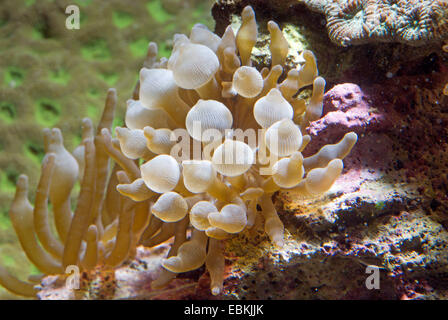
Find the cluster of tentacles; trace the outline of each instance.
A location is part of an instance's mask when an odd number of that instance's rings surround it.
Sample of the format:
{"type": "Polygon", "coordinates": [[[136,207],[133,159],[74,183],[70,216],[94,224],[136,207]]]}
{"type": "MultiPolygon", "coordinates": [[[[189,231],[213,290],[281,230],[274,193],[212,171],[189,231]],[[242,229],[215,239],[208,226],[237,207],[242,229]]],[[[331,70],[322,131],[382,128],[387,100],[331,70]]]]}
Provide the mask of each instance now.
{"type": "MultiPolygon", "coordinates": [[[[63,274],[67,268],[75,266],[84,271],[96,268],[113,269],[134,258],[138,245],[153,247],[173,238],[172,246],[165,259],[161,260],[160,272],[152,287],[163,287],[179,273],[190,271],[205,265],[210,275],[212,293],[216,295],[222,291],[224,272],[223,241],[254,227],[258,219],[273,243],[278,246],[284,245],[284,228],[273,203],[274,192],[292,188],[304,197],[315,197],[329,190],[343,170],[342,160],[350,151],[358,138],[354,132],[347,133],[337,144],[323,146],[315,155],[304,158],[302,152],[312,138],[305,133],[308,125],[322,116],[325,80],[319,76],[315,56],[309,50],[302,53],[304,64],[288,71],[283,68],[290,48],[279,26],[273,21],[268,22],[270,37],[271,65],[259,70],[252,66],[251,53],[257,41],[257,27],[254,11],[248,6],[242,11],[242,24],[236,32],[229,26],[221,38],[202,25],[194,25],[190,35],[175,35],[171,58],[157,60],[157,45],[150,43],[146,60],[133,99],[129,100],[125,120],[126,126],[114,128],[117,138],[113,138],[112,123],[116,101],[116,90],[109,90],[101,121],[95,130],[90,119],[84,119],[82,125],[82,144],[71,153],[65,150],[60,129],[45,130],[45,157],[33,207],[28,200],[27,176],[21,175],[17,183],[17,192],[10,211],[12,222],[24,251],[32,263],[45,275],[63,274]],[[71,192],[78,178],[81,185],[75,209],[72,213],[71,192]],[[299,91],[312,85],[312,96],[307,100],[298,98],[299,91]],[[52,205],[55,234],[49,216],[48,200],[52,205]]],[[[30,296],[36,293],[33,283],[19,280],[0,267],[0,284],[16,294],[30,296]]]]}

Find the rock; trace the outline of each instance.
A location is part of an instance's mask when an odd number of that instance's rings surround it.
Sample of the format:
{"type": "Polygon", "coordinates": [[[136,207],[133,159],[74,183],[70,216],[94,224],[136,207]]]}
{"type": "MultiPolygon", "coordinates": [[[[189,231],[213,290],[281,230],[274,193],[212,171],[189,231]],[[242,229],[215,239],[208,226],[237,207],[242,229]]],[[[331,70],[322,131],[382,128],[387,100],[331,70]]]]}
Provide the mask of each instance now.
{"type": "Polygon", "coordinates": [[[323,118],[311,124],[307,131],[313,138],[305,150],[306,156],[317,152],[322,145],[336,142],[348,131],[355,131],[360,138],[348,157],[344,159],[345,170],[330,191],[322,197],[305,200],[292,191],[277,194],[276,205],[288,234],[285,247],[278,249],[261,239],[251,244],[251,237],[230,241],[228,250],[240,257],[233,265],[232,281],[242,282],[232,292],[232,298],[245,299],[446,299],[448,292],[447,274],[448,270],[447,250],[448,242],[446,207],[446,175],[447,141],[438,139],[436,134],[444,132],[440,126],[447,121],[442,102],[446,100],[438,89],[445,81],[436,71],[429,75],[399,76],[375,85],[342,83],[331,88],[324,96],[323,118]],[[366,288],[368,265],[380,273],[380,290],[366,288]],[[437,187],[431,197],[426,191],[431,185],[437,187]],[[248,250],[254,254],[248,259],[242,258],[248,250]],[[439,172],[439,179],[433,172],[439,172]]]}
{"type": "Polygon", "coordinates": [[[331,143],[335,143],[341,139],[347,132],[354,131],[358,136],[358,141],[351,153],[344,161],[349,168],[370,168],[383,169],[393,157],[392,150],[393,141],[386,134],[397,116],[393,110],[378,109],[373,105],[373,101],[367,93],[366,95],[358,85],[350,83],[343,83],[335,86],[330,90],[325,93],[324,98],[323,117],[317,121],[313,122],[307,130],[308,134],[312,137],[312,141],[309,146],[305,149],[304,156],[316,153],[323,145],[331,143]]]}
{"type": "MultiPolygon", "coordinates": [[[[255,10],[260,36],[253,54],[253,59],[260,65],[270,65],[269,56],[265,54],[268,45],[266,24],[270,20],[277,22],[290,43],[290,58],[288,62],[288,67],[296,67],[297,61],[292,58],[305,49],[313,51],[317,58],[320,74],[332,85],[344,82],[360,83],[367,80],[373,82],[386,78],[386,74],[394,74],[397,69],[415,63],[416,59],[421,59],[435,52],[441,54],[442,50],[443,39],[448,37],[447,29],[443,19],[439,20],[441,32],[433,32],[427,29],[431,35],[427,37],[423,36],[422,28],[418,27],[421,32],[414,38],[400,40],[393,37],[388,37],[386,32],[383,36],[374,36],[370,37],[364,34],[358,40],[353,37],[350,41],[346,39],[338,40],[331,35],[339,36],[339,33],[331,31],[328,24],[328,16],[337,16],[343,9],[341,4],[351,3],[356,10],[361,4],[376,2],[385,2],[374,0],[362,1],[290,0],[280,1],[258,0],[218,0],[212,9],[212,13],[216,22],[215,29],[217,34],[222,35],[226,27],[230,24],[238,26],[240,22],[239,16],[243,8],[247,5],[251,5],[255,10]],[[348,48],[340,45],[354,44],[348,48]],[[418,45],[418,51],[414,48],[418,45]]],[[[447,11],[442,2],[424,0],[425,5],[432,1],[435,6],[441,6],[445,9],[432,13],[442,17],[446,17],[447,11]]],[[[418,8],[424,7],[421,1],[400,1],[400,5],[418,8]]],[[[342,16],[353,17],[349,14],[342,16]]]]}
{"type": "Polygon", "coordinates": [[[40,285],[41,289],[38,294],[38,298],[44,300],[98,300],[121,299],[137,300],[146,299],[157,300],[214,299],[210,292],[208,278],[203,279],[199,276],[205,271],[201,269],[193,272],[186,273],[174,280],[163,289],[152,289],[151,284],[161,270],[161,261],[166,255],[170,247],[168,242],[159,246],[150,249],[140,246],[137,250],[137,254],[135,259],[114,270],[106,270],[100,266],[90,272],[81,272],[80,275],[79,289],[74,290],[70,289],[67,281],[68,277],[60,276],[51,276],[45,277],[40,285]]]}
{"type": "Polygon", "coordinates": [[[249,1],[245,0],[221,0],[216,3],[213,11],[215,19],[219,22],[225,17],[224,13],[240,9],[248,4],[258,8],[262,14],[268,12],[272,15],[278,16],[288,12],[292,16],[300,16],[297,12],[304,11],[321,15],[322,24],[326,25],[328,35],[333,42],[340,46],[356,45],[379,41],[384,42],[400,42],[414,46],[421,46],[433,42],[441,43],[441,41],[448,38],[448,34],[445,22],[448,16],[448,6],[446,2],[425,0],[421,1],[410,0],[394,2],[375,0],[354,1],[350,0],[290,0],[273,2],[266,0],[249,1]]]}
{"type": "Polygon", "coordinates": [[[359,224],[321,238],[303,234],[289,236],[283,249],[272,249],[258,256],[258,263],[235,265],[235,276],[241,284],[233,291],[232,297],[240,299],[396,299],[405,298],[420,299],[447,298],[448,287],[438,281],[446,276],[448,264],[446,247],[448,243],[448,234],[444,228],[419,211],[402,212],[396,216],[386,215],[378,218],[366,224],[359,224]],[[366,288],[366,282],[370,274],[366,272],[368,266],[380,270],[379,290],[366,288]]]}

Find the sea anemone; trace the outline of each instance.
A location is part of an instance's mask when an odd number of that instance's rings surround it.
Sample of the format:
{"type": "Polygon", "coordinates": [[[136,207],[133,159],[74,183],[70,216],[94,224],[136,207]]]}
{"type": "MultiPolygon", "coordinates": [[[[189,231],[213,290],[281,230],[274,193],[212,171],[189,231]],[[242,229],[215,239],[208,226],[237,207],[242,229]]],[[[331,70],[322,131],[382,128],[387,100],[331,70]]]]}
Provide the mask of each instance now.
{"type": "MultiPolygon", "coordinates": [[[[166,258],[161,261],[161,271],[151,287],[163,287],[179,273],[195,270],[205,264],[211,279],[211,291],[215,296],[222,292],[224,276],[224,255],[222,241],[253,228],[257,219],[264,222],[264,231],[278,248],[284,245],[284,227],[273,204],[273,194],[280,190],[293,189],[304,197],[313,197],[328,191],[343,170],[342,160],[351,150],[358,138],[354,132],[347,133],[337,144],[323,146],[315,155],[304,158],[301,153],[311,139],[305,132],[308,125],[322,116],[323,96],[326,81],[318,75],[316,59],[311,51],[303,51],[304,64],[288,72],[283,68],[288,52],[288,44],[277,24],[268,22],[272,66],[259,70],[252,66],[251,53],[257,39],[257,26],[253,9],[249,5],[242,11],[242,24],[237,33],[229,26],[221,38],[201,25],[194,26],[190,36],[176,34],[171,58],[156,61],[157,47],[154,43],[149,44],[148,56],[133,98],[128,104],[124,127],[115,129],[117,138],[112,138],[111,128],[116,98],[114,89],[109,91],[104,112],[95,134],[90,119],[83,120],[83,143],[71,154],[63,146],[59,129],[45,130],[46,154],[33,210],[27,199],[27,177],[20,176],[14,201],[10,213],[13,224],[25,253],[43,274],[63,274],[67,267],[74,266],[87,271],[95,267],[113,269],[134,257],[138,245],[153,247],[174,237],[174,242],[166,258]],[[71,213],[70,192],[81,170],[83,174],[76,210],[71,213]],[[50,229],[48,216],[48,198],[52,204],[57,236],[50,229]],[[308,102],[297,97],[299,90],[312,85],[312,94],[308,102]],[[110,168],[109,159],[116,163],[110,168]]],[[[19,281],[0,268],[0,284],[16,294],[29,296],[37,293],[32,283],[19,281]]]]}

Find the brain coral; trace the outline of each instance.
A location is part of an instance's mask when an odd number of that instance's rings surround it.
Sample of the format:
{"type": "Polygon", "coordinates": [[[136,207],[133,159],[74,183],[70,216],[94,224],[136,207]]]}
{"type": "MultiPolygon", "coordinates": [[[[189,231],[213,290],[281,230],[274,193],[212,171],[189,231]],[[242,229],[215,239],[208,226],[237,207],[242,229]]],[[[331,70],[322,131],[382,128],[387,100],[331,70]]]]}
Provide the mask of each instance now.
{"type": "MultiPolygon", "coordinates": [[[[251,229],[260,221],[274,245],[284,246],[284,227],[273,204],[273,194],[282,189],[293,190],[302,197],[312,197],[328,191],[343,170],[343,160],[358,139],[354,132],[346,133],[338,143],[324,146],[314,155],[304,158],[301,153],[312,139],[305,133],[309,124],[322,116],[325,80],[318,75],[316,59],[311,51],[303,51],[303,65],[288,71],[283,67],[288,54],[288,44],[275,21],[269,21],[271,65],[259,70],[252,66],[251,53],[257,39],[257,25],[253,9],[248,5],[242,12],[242,24],[236,32],[229,26],[221,38],[200,24],[194,25],[189,36],[177,33],[170,58],[157,60],[157,45],[150,43],[144,67],[140,71],[140,80],[132,99],[128,100],[124,127],[117,127],[113,139],[112,124],[116,102],[116,91],[110,88],[99,126],[94,130],[91,119],[84,119],[82,142],[71,154],[65,149],[60,129],[44,130],[45,155],[33,208],[28,200],[26,175],[18,178],[16,194],[9,214],[22,246],[30,261],[44,274],[61,274],[69,267],[76,266],[86,272],[94,268],[113,269],[134,257],[138,245],[154,247],[174,237],[170,252],[161,262],[160,273],[151,287],[163,287],[180,273],[194,270],[205,264],[210,275],[212,294],[219,295],[223,287],[224,265],[223,241],[251,229]],[[80,176],[81,187],[74,213],[71,208],[70,193],[80,176]],[[296,97],[301,89],[312,85],[312,95],[307,101],[296,97]],[[56,234],[50,228],[48,199],[52,205],[56,234]]],[[[18,295],[33,296],[37,292],[32,283],[17,280],[4,268],[0,268],[0,284],[18,295]]]]}
{"type": "Polygon", "coordinates": [[[330,0],[326,1],[314,0],[301,0],[313,10],[323,13],[326,17],[329,36],[335,43],[344,46],[366,43],[372,40],[391,42],[400,42],[417,46],[433,41],[439,41],[448,38],[447,28],[448,4],[447,0],[417,0],[330,0]]]}
{"type": "Polygon", "coordinates": [[[220,19],[225,18],[229,7],[233,15],[241,6],[251,3],[257,11],[268,16],[274,14],[280,16],[282,20],[299,24],[310,18],[306,25],[308,30],[318,27],[320,15],[324,16],[329,37],[333,42],[340,46],[345,46],[363,44],[371,42],[398,42],[413,46],[420,46],[430,43],[437,44],[448,38],[448,2],[444,0],[289,0],[279,1],[257,0],[218,0],[215,5],[213,11],[214,17],[220,19]],[[308,17],[308,9],[319,14],[308,17]]]}

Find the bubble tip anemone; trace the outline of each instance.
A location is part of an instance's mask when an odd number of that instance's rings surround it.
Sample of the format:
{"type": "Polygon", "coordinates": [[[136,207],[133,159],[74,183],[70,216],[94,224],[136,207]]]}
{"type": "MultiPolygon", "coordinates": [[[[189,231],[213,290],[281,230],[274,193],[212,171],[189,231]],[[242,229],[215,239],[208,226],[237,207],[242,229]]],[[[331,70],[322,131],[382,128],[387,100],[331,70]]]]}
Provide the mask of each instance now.
{"type": "MultiPolygon", "coordinates": [[[[264,221],[264,230],[277,248],[285,246],[284,226],[273,203],[273,193],[285,189],[296,189],[304,196],[315,196],[328,190],[342,172],[342,160],[350,151],[356,141],[354,133],[348,133],[338,144],[325,146],[315,155],[303,159],[301,152],[310,140],[301,134],[309,123],[320,118],[325,80],[318,76],[316,59],[310,51],[304,52],[304,67],[288,72],[285,80],[279,83],[288,44],[279,28],[274,22],[269,22],[273,64],[262,73],[252,66],[251,53],[258,37],[254,11],[249,6],[243,9],[243,22],[236,35],[229,31],[221,38],[200,26],[195,26],[190,37],[179,35],[175,37],[173,53],[168,61],[155,61],[157,45],[148,45],[148,58],[140,72],[140,80],[136,90],[139,100],[129,100],[125,119],[127,127],[115,129],[117,139],[111,136],[112,122],[116,101],[116,90],[108,90],[104,111],[96,133],[90,120],[83,120],[83,137],[75,158],[64,148],[61,139],[48,139],[45,158],[34,208],[25,200],[26,178],[21,176],[18,181],[16,199],[10,211],[22,213],[26,219],[14,226],[27,256],[45,274],[60,274],[66,266],[73,265],[87,272],[99,264],[111,270],[134,256],[138,245],[153,247],[174,238],[171,248],[162,263],[159,277],[153,284],[158,287],[165,285],[179,273],[194,270],[205,264],[211,279],[211,293],[215,295],[223,293],[224,269],[223,241],[257,226],[255,220],[264,221]],[[72,185],[79,167],[81,187],[75,212],[71,212],[69,192],[53,197],[51,191],[55,186],[72,185]],[[300,89],[313,83],[313,95],[307,102],[295,98],[300,89]],[[47,199],[52,202],[58,234],[54,235],[49,225],[47,199]],[[109,171],[110,160],[116,163],[109,171]],[[230,91],[223,90],[226,83],[230,91]],[[192,236],[187,237],[190,228],[192,236]]],[[[0,284],[12,288],[11,283],[25,295],[30,295],[29,287],[0,272],[0,284]]]]}

